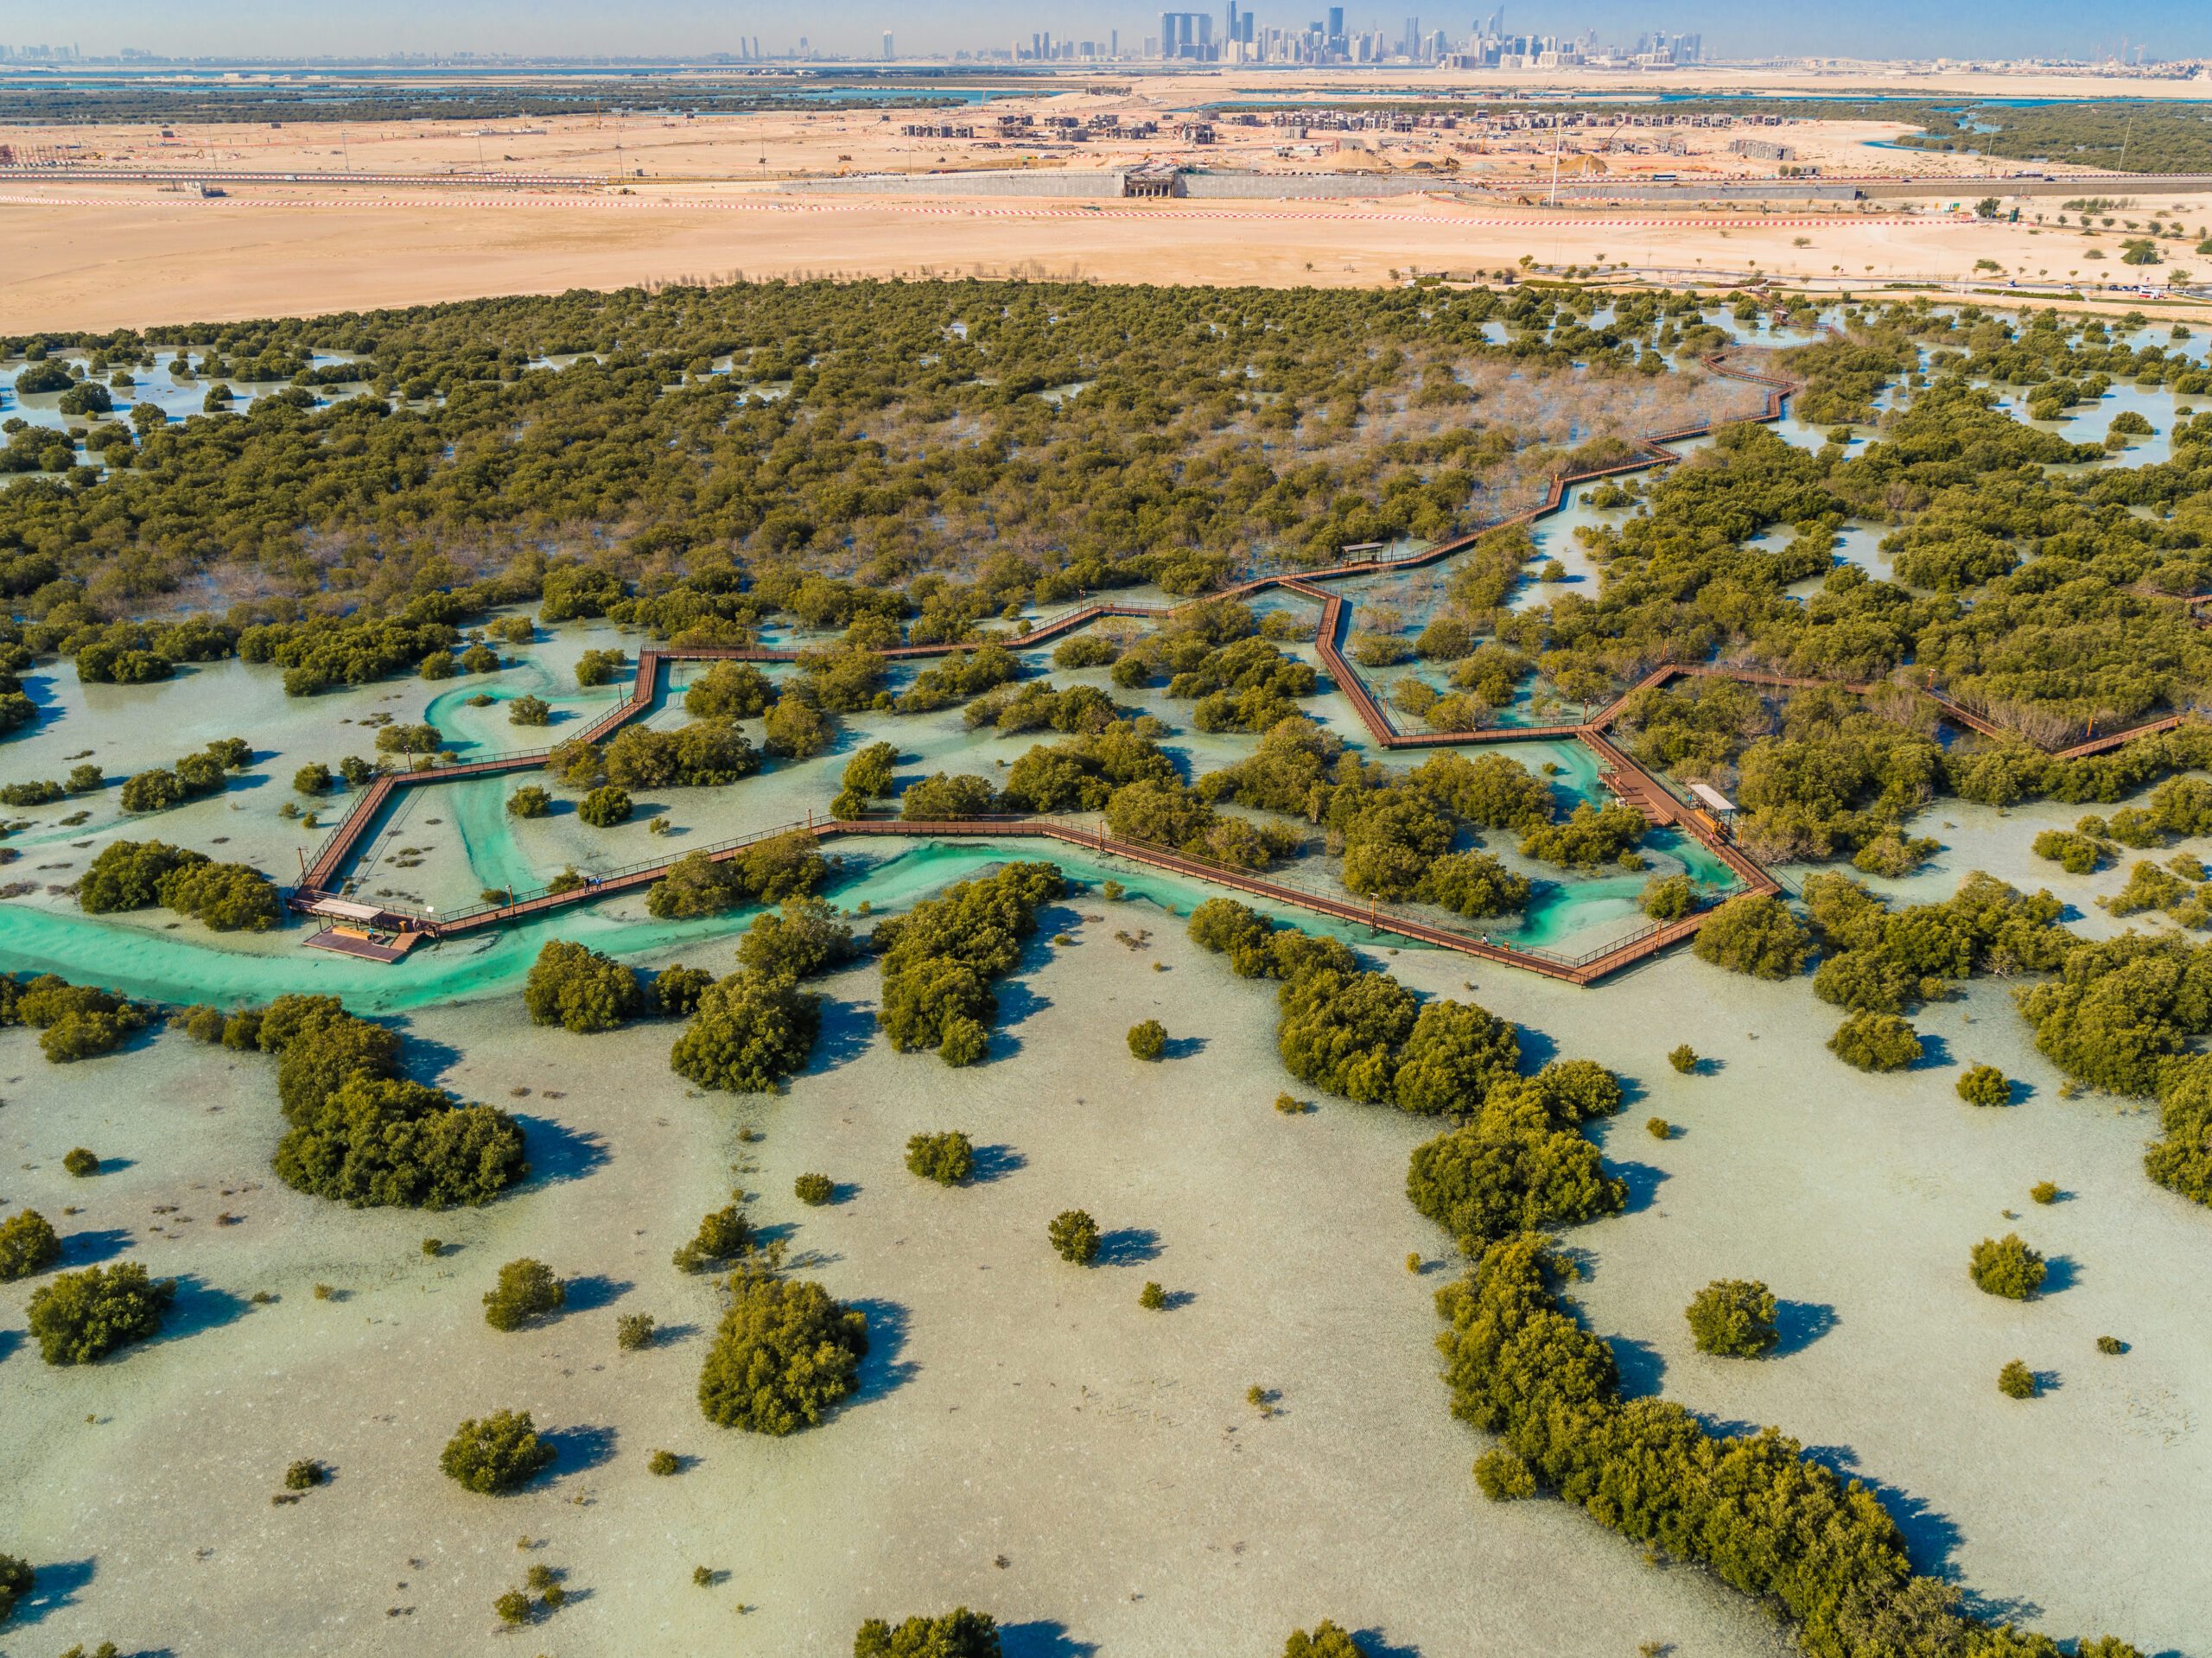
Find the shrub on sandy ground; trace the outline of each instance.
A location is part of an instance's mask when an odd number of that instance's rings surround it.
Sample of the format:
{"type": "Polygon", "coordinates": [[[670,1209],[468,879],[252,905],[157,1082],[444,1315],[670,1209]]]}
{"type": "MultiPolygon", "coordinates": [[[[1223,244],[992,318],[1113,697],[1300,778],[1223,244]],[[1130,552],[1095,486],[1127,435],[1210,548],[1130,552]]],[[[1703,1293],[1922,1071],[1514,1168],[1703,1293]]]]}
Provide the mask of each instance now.
{"type": "Polygon", "coordinates": [[[806,1064],[820,1027],[820,999],[798,989],[789,979],[747,968],[720,981],[700,994],[696,1013],[671,1049],[671,1065],[679,1074],[703,1088],[744,1092],[771,1092],[806,1064]]]}
{"type": "Polygon", "coordinates": [[[1987,1293],[2018,1300],[2031,1299],[2037,1293],[2048,1273],[2044,1257],[2012,1233],[2001,1239],[1984,1239],[1974,1246],[1970,1253],[1970,1275],[1975,1284],[1987,1293]]]}
{"type": "Polygon", "coordinates": [[[55,1230],[38,1211],[26,1209],[0,1223],[0,1282],[12,1281],[45,1270],[59,1261],[62,1248],[55,1230]]]}
{"type": "Polygon", "coordinates": [[[611,828],[627,822],[633,814],[634,802],[627,791],[617,785],[609,784],[592,789],[579,804],[577,812],[578,819],[588,826],[598,828],[611,828]]]}
{"type": "Polygon", "coordinates": [[[1100,1245],[1101,1233],[1094,1218],[1082,1210],[1064,1210],[1048,1224],[1048,1241],[1064,1261],[1075,1264],[1089,1265],[1096,1259],[1100,1245]]]}
{"type": "Polygon", "coordinates": [[[810,1206],[819,1206],[830,1203],[835,1194],[835,1183],[827,1176],[816,1172],[800,1174],[794,1182],[794,1194],[798,1200],[810,1206]]]}
{"type": "Polygon", "coordinates": [[[1016,966],[1022,942],[1036,931],[1036,912],[1045,902],[1064,895],[1066,886],[1058,867],[1047,862],[1008,864],[987,879],[956,884],[938,899],[917,905],[906,916],[887,921],[877,928],[873,943],[882,957],[883,988],[877,1020],[899,1051],[933,1047],[948,1064],[963,1065],[980,1061],[988,1048],[988,1023],[997,1013],[997,1001],[988,984],[1016,966]]]}
{"type": "Polygon", "coordinates": [[[537,1436],[531,1412],[502,1409],[481,1419],[465,1419],[442,1451],[439,1463],[443,1471],[464,1488],[480,1494],[495,1495],[512,1490],[528,1483],[554,1460],[556,1452],[537,1436]]]}
{"type": "Polygon", "coordinates": [[[853,1650],[855,1658],[1000,1658],[1001,1645],[994,1617],[962,1607],[944,1615],[910,1617],[895,1627],[879,1618],[867,1620],[855,1634],[853,1650]]]}
{"type": "Polygon", "coordinates": [[[1833,1034],[1827,1045],[1831,1051],[1858,1070],[1876,1072],[1893,1071],[1905,1068],[1921,1058],[1923,1048],[1911,1026],[1896,1014],[1864,1013],[1849,1017],[1833,1034]]]}
{"type": "Polygon", "coordinates": [[[561,1309],[567,1302],[566,1285],[543,1261],[524,1256],[501,1266],[494,1288],[482,1296],[486,1322],[497,1331],[512,1331],[520,1330],[533,1320],[561,1309]]]}
{"type": "Polygon", "coordinates": [[[1778,1304],[1766,1285],[1757,1280],[1714,1280],[1697,1293],[1685,1312],[1697,1350],[1708,1354],[1742,1357],[1762,1357],[1772,1350],[1779,1338],[1775,1322],[1778,1304]]]}
{"type": "Polygon", "coordinates": [[[2037,1377],[2021,1360],[2014,1359],[2006,1363],[2000,1369],[1997,1385],[2000,1392],[2015,1400],[2029,1400],[2038,1395],[2040,1389],[2037,1377]]]}
{"type": "Polygon", "coordinates": [[[906,1143],[905,1162],[910,1172],[943,1185],[955,1185],[967,1179],[974,1169],[974,1150],[969,1136],[958,1131],[913,1134],[906,1143]]]}
{"type": "Polygon", "coordinates": [[[753,1229],[735,1202],[703,1215],[693,1238],[678,1247],[671,1260],[678,1270],[692,1274],[742,1256],[753,1241],[753,1229]]]}
{"type": "Polygon", "coordinates": [[[2202,1204],[2212,1205],[2212,1065],[2197,1058],[2172,1067],[2164,1075],[2159,1097],[2163,1137],[2151,1145],[2145,1156],[2145,1170],[2153,1182],[2202,1204]]]}
{"type": "Polygon", "coordinates": [[[92,1363],[124,1346],[149,1338],[158,1331],[177,1288],[174,1280],[151,1280],[143,1265],[127,1261],[105,1267],[97,1266],[60,1275],[33,1292],[27,1307],[27,1323],[46,1363],[55,1365],[92,1363]]]}
{"type": "Polygon", "coordinates": [[[1129,1028],[1127,1037],[1128,1045],[1133,1056],[1147,1061],[1158,1060],[1164,1053],[1167,1039],[1164,1026],[1157,1020],[1148,1019],[1129,1028]]]}
{"type": "Polygon", "coordinates": [[[785,899],[778,912],[757,916],[738,943],[738,959],[742,966],[798,981],[810,977],[850,961],[859,952],[850,926],[844,924],[827,903],[808,895],[785,899]]]}
{"type": "Polygon", "coordinates": [[[2012,1094],[2010,1082],[1997,1066],[1977,1063],[1961,1075],[1956,1086],[1957,1096],[1969,1104],[1984,1107],[2000,1107],[2009,1104],[2012,1094]]]}
{"type": "Polygon", "coordinates": [[[292,1115],[293,1126],[280,1142],[273,1164],[278,1176],[296,1189],[359,1206],[402,1206],[435,1209],[483,1204],[529,1175],[521,1129],[507,1114],[481,1103],[462,1104],[441,1090],[420,1083],[356,1074],[320,1101],[292,1115]]]}
{"type": "Polygon", "coordinates": [[[1324,1620],[1310,1632],[1294,1629],[1286,1642],[1283,1658],[1365,1658],[1364,1650],[1352,1635],[1332,1620],[1324,1620]]]}
{"type": "Polygon", "coordinates": [[[698,1387],[700,1406],[709,1421],[779,1436],[818,1422],[856,1387],[859,1365],[868,1350],[867,1315],[834,1300],[818,1284],[741,1271],[731,1282],[732,1299],[702,1368],[698,1387]]]}

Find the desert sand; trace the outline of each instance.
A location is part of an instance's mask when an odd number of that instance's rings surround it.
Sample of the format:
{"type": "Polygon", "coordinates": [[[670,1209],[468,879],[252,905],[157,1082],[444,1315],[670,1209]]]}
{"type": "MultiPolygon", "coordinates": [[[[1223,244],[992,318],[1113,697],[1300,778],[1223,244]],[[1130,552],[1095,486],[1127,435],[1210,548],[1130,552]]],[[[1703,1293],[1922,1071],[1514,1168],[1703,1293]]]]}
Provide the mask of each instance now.
{"type": "MultiPolygon", "coordinates": [[[[1665,268],[1688,283],[1701,270],[1863,283],[1869,292],[1888,282],[1988,283],[1980,258],[2033,281],[2120,274],[2115,238],[1942,213],[1528,209],[1403,197],[1363,202],[1062,204],[1001,200],[797,199],[744,192],[664,191],[626,197],[518,198],[281,190],[206,202],[132,187],[10,186],[0,191],[0,234],[8,238],[12,267],[0,327],[94,329],[405,305],[518,292],[741,277],[1023,275],[1085,281],[1370,286],[1419,270],[1469,272],[1537,264],[1665,268]],[[2103,263],[2085,261],[2085,248],[2102,245],[2103,263]]],[[[2202,197],[2137,206],[2196,221],[2211,216],[2202,197]]]]}

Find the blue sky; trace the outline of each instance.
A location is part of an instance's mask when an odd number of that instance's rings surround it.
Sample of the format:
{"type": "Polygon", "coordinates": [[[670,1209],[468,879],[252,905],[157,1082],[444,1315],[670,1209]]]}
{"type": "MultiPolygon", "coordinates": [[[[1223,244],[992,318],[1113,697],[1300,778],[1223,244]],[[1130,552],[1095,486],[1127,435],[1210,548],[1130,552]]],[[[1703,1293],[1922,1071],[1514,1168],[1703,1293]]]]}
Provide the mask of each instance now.
{"type": "MultiPolygon", "coordinates": [[[[73,43],[95,54],[130,46],[179,54],[316,53],[364,54],[448,49],[536,51],[549,54],[687,54],[733,49],[740,35],[757,35],[769,51],[792,49],[803,34],[819,49],[874,53],[884,29],[894,30],[901,50],[936,53],[963,46],[997,46],[1043,28],[1063,38],[1101,38],[1117,27],[1126,45],[1157,31],[1158,8],[1097,0],[963,0],[957,4],[853,0],[810,0],[804,4],[733,4],[722,0],[104,0],[85,7],[54,6],[50,0],[0,0],[0,41],[73,43]]],[[[1655,27],[1704,33],[1710,50],[1736,55],[1775,52],[1889,56],[2004,54],[2084,55],[2142,42],[2160,57],[2212,56],[2212,4],[2206,0],[2133,0],[2106,6],[2067,0],[1856,0],[1849,6],[1774,5],[1770,0],[1545,0],[1542,4],[1508,3],[1509,27],[1573,35],[1589,26],[1611,41],[1655,27]]],[[[1478,8],[1463,1],[1443,10],[1414,0],[1347,6],[1350,26],[1382,28],[1395,39],[1410,13],[1426,28],[1462,33],[1478,8]]],[[[1322,13],[1315,0],[1257,0],[1253,9],[1262,24],[1296,26],[1322,13]]],[[[1176,9],[1195,9],[1198,0],[1171,0],[1176,9]]]]}

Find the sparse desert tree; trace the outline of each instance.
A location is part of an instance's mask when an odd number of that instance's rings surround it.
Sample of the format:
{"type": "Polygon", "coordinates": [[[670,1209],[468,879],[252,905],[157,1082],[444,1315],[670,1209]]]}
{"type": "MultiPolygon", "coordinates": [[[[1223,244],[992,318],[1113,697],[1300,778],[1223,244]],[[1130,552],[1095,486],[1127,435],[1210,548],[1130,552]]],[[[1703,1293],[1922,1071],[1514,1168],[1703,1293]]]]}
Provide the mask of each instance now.
{"type": "Polygon", "coordinates": [[[918,1134],[909,1138],[906,1152],[906,1165],[910,1172],[943,1185],[956,1185],[969,1178],[974,1169],[974,1149],[968,1135],[957,1130],[931,1134],[918,1134]]]}
{"type": "Polygon", "coordinates": [[[1981,1107],[2001,1107],[2010,1103],[2012,1093],[2011,1084],[2001,1070],[1993,1065],[1977,1064],[1968,1068],[1960,1077],[1956,1085],[1957,1096],[1967,1103],[1981,1107]]]}
{"type": "Polygon", "coordinates": [[[2038,1292],[2048,1273],[2044,1257],[2012,1233],[2001,1239],[1984,1239],[1974,1246],[1970,1255],[1970,1274],[1975,1285],[1987,1293],[2017,1300],[2030,1299],[2038,1292]]]}
{"type": "Polygon", "coordinates": [[[1000,1658],[1002,1645],[994,1617],[961,1607],[942,1616],[912,1616],[895,1626],[876,1617],[867,1620],[855,1634],[853,1650],[855,1658],[1000,1658]]]}
{"type": "Polygon", "coordinates": [[[1095,1219],[1081,1209],[1062,1211],[1048,1224],[1048,1240],[1063,1260],[1074,1264],[1088,1265],[1096,1259],[1102,1236],[1095,1219]]]}
{"type": "Polygon", "coordinates": [[[0,1223],[0,1282],[13,1281],[46,1270],[59,1261],[62,1250],[57,1232],[37,1210],[26,1209],[0,1223]]]}
{"type": "Polygon", "coordinates": [[[1352,1635],[1332,1620],[1324,1620],[1310,1632],[1296,1629],[1287,1637],[1283,1658],[1366,1658],[1365,1653],[1352,1635]]]}
{"type": "Polygon", "coordinates": [[[60,1275],[33,1292],[28,1305],[27,1323],[46,1363],[55,1365],[93,1363],[120,1348],[149,1338],[157,1332],[177,1290],[175,1280],[152,1280],[143,1265],[127,1261],[105,1267],[96,1266],[60,1275]]]}
{"type": "Polygon", "coordinates": [[[1764,1283],[1755,1280],[1714,1280],[1696,1293],[1685,1312],[1697,1350],[1709,1354],[1741,1357],[1760,1357],[1771,1351],[1779,1339],[1776,1324],[1777,1301],[1764,1283]]]}
{"type": "Polygon", "coordinates": [[[866,1314],[835,1300],[817,1283],[782,1279],[760,1272],[741,1272],[731,1280],[732,1300],[702,1369],[697,1394],[704,1416],[717,1425],[780,1436],[817,1423],[856,1387],[859,1365],[868,1350],[866,1314]]]}
{"type": "Polygon", "coordinates": [[[482,1297],[486,1322],[496,1330],[508,1332],[520,1330],[535,1319],[564,1307],[567,1298],[566,1285],[543,1262],[526,1256],[506,1263],[500,1268],[495,1287],[482,1297]]]}
{"type": "Polygon", "coordinates": [[[537,1436],[531,1412],[502,1409],[481,1419],[465,1419],[444,1448],[439,1463],[443,1471],[467,1490],[487,1496],[514,1490],[533,1478],[555,1459],[555,1451],[537,1436]]]}

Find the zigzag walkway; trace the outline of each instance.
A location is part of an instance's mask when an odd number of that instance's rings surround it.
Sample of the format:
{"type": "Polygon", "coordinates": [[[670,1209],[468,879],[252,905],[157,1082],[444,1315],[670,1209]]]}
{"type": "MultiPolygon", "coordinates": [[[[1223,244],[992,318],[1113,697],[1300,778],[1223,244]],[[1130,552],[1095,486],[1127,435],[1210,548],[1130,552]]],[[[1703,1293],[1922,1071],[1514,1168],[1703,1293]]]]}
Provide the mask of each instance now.
{"type": "MultiPolygon", "coordinates": [[[[1777,687],[1810,688],[1838,682],[1713,664],[1661,664],[1599,712],[1577,722],[1403,734],[1340,650],[1352,605],[1316,583],[1424,567],[1465,551],[1489,532],[1538,520],[1560,509],[1573,484],[1676,463],[1683,457],[1663,446],[1709,435],[1727,422],[1707,422],[1637,438],[1639,456],[1575,473],[1552,474],[1540,504],[1404,558],[1358,560],[1303,574],[1266,574],[1175,607],[1095,600],[992,642],[1019,650],[1046,645],[1109,616],[1161,619],[1201,604],[1281,588],[1320,605],[1315,651],[1376,743],[1387,750],[1551,740],[1577,740],[1593,751],[1606,787],[1650,821],[1690,833],[1729,868],[1749,893],[1774,894],[1781,883],[1737,847],[1716,819],[1679,801],[1668,786],[1611,742],[1605,734],[1636,693],[1685,675],[1720,677],[1777,687]]],[[[1584,957],[1491,943],[1487,935],[1433,925],[1374,904],[1321,893],[1051,818],[979,818],[928,823],[882,819],[810,819],[706,848],[711,861],[728,861],[766,839],[801,830],[820,840],[844,835],[1051,840],[1083,847],[1275,902],[1584,986],[1694,936],[1711,912],[1705,908],[1667,924],[1653,924],[1584,957]]],[[[305,912],[337,896],[340,871],[386,804],[402,788],[543,767],[551,750],[532,750],[378,777],[331,831],[286,901],[305,912]]],[[[439,938],[512,922],[657,882],[673,861],[661,861],[588,878],[577,886],[437,918],[388,909],[383,918],[401,931],[439,938]]],[[[790,663],[801,652],[763,647],[641,647],[628,696],[582,728],[574,740],[598,741],[651,708],[664,662],[709,660],[790,663]]],[[[1766,388],[1760,422],[1779,420],[1800,382],[1734,367],[1716,354],[1703,359],[1713,373],[1766,388]]],[[[2184,722],[2178,715],[2084,741],[2056,754],[2077,759],[2184,722]]],[[[2012,734],[1931,689],[1945,717],[1992,737],[2012,734]]],[[[878,653],[891,659],[929,658],[974,648],[976,641],[892,646],[878,653]]],[[[1863,694],[1875,686],[1847,683],[1845,689],[1863,694]]]]}

